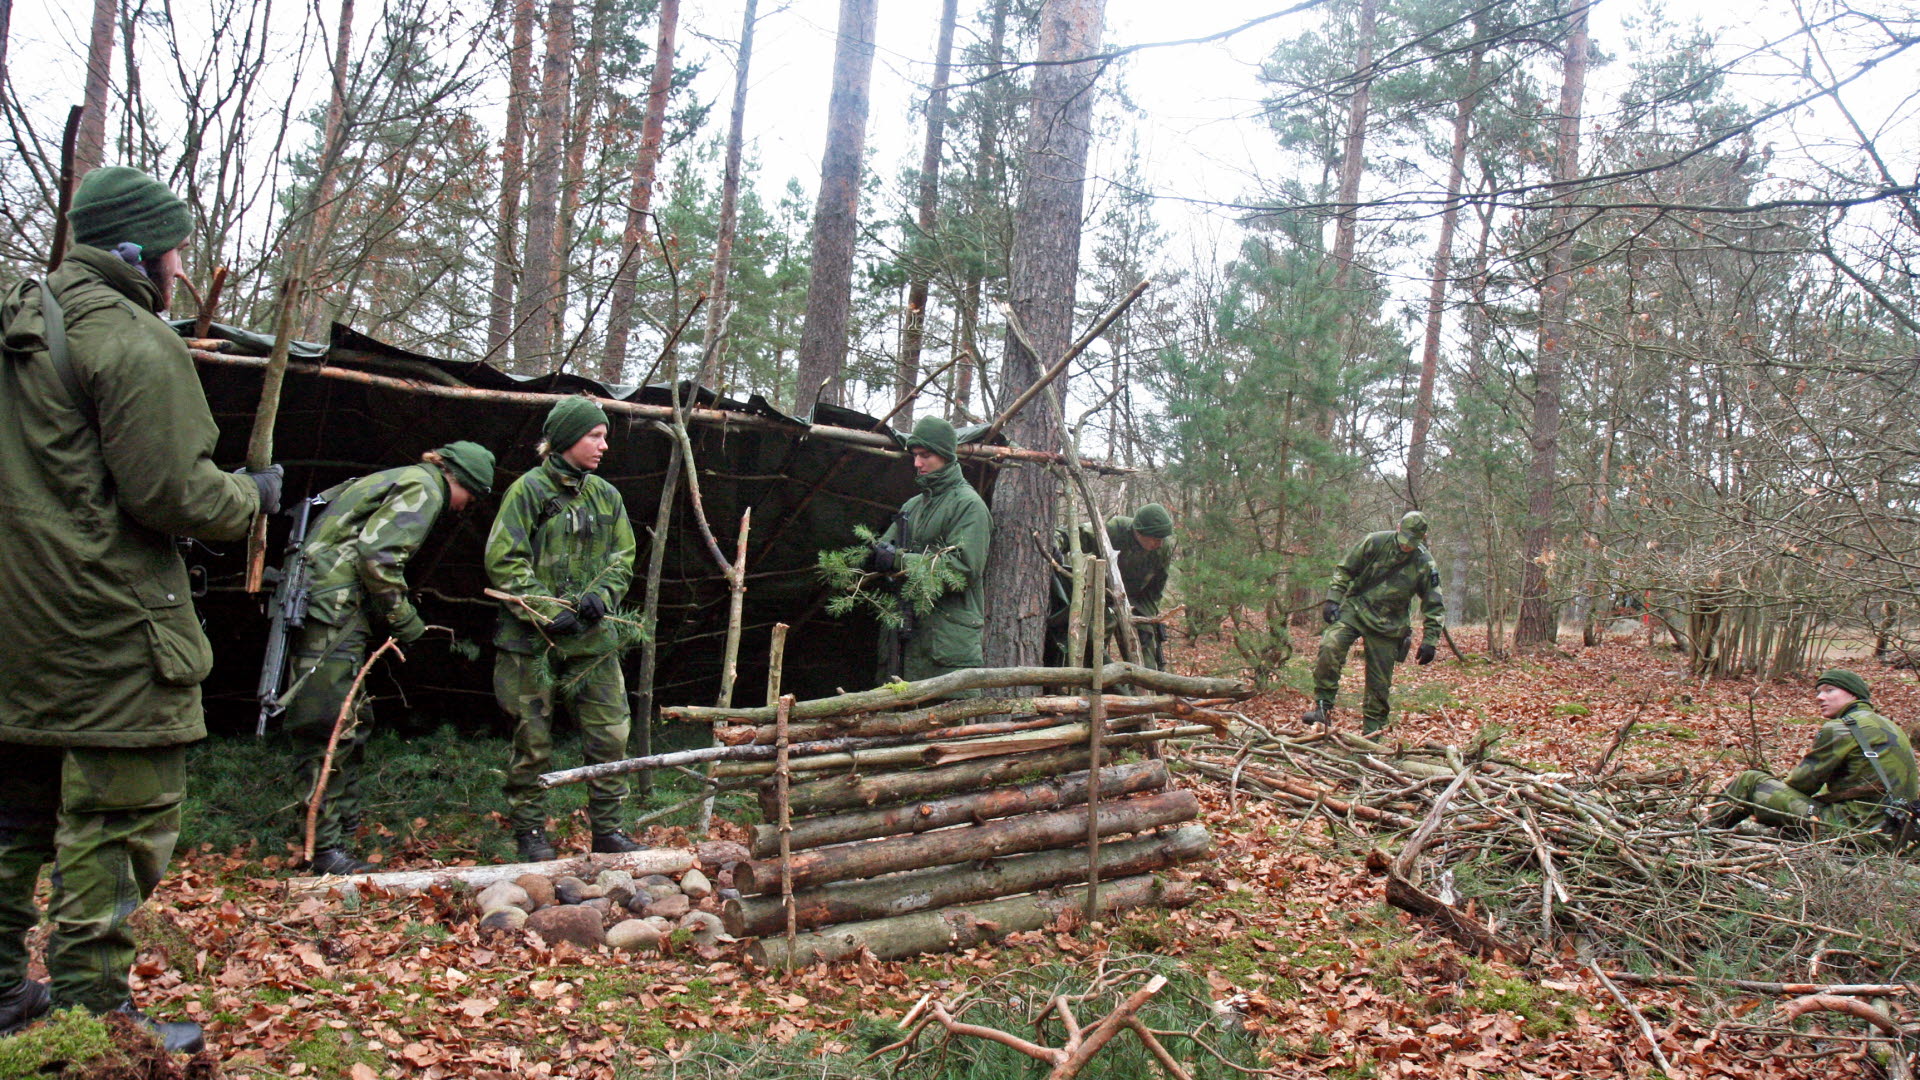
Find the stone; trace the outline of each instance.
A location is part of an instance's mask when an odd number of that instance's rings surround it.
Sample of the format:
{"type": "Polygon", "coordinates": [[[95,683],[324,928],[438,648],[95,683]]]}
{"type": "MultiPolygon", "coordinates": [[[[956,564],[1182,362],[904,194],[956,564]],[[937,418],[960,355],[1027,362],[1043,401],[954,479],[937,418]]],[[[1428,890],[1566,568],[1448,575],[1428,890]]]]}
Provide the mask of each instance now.
{"type": "Polygon", "coordinates": [[[527,918],[527,928],[538,932],[547,943],[554,944],[560,941],[568,941],[584,948],[594,948],[605,943],[605,933],[603,921],[599,913],[583,906],[563,904],[541,909],[527,918]]]}
{"type": "Polygon", "coordinates": [[[630,891],[634,889],[634,881],[631,874],[625,870],[615,869],[603,870],[596,878],[594,884],[604,890],[609,890],[617,886],[624,887],[630,891]]]}
{"type": "Polygon", "coordinates": [[[501,881],[493,884],[481,891],[477,898],[477,903],[483,912],[507,906],[512,906],[530,912],[534,909],[533,901],[525,889],[513,882],[501,881]]]}
{"type": "Polygon", "coordinates": [[[607,889],[604,899],[608,900],[614,907],[625,908],[629,906],[635,895],[632,889],[625,886],[615,885],[607,889]]]}
{"type": "Polygon", "coordinates": [[[722,922],[718,916],[708,912],[689,912],[679,921],[679,928],[691,931],[695,945],[711,945],[720,941],[731,941],[735,939],[725,934],[722,922]]]}
{"type": "Polygon", "coordinates": [[[677,893],[671,896],[663,897],[648,904],[644,910],[645,916],[657,916],[669,919],[678,919],[691,911],[691,902],[685,895],[677,893]]]}
{"type": "Polygon", "coordinates": [[[713,879],[717,887],[723,890],[733,889],[734,883],[734,869],[730,867],[715,872],[713,879]]]}
{"type": "Polygon", "coordinates": [[[656,951],[665,936],[659,928],[645,920],[637,919],[628,919],[618,923],[606,932],[606,943],[613,948],[628,951],[656,951]]]}
{"type": "Polygon", "coordinates": [[[676,885],[672,878],[659,874],[650,874],[640,878],[637,884],[643,887],[659,885],[676,885]]]}
{"type": "Polygon", "coordinates": [[[480,928],[487,930],[503,930],[508,931],[517,930],[525,926],[529,920],[529,914],[523,909],[516,906],[505,906],[485,911],[479,922],[480,928]]]}
{"type": "Polygon", "coordinates": [[[553,879],[553,887],[558,903],[568,905],[578,904],[588,897],[585,891],[587,887],[585,882],[574,876],[564,876],[553,879]]]}
{"type": "Polygon", "coordinates": [[[532,910],[553,906],[557,902],[552,881],[543,875],[529,873],[516,878],[514,883],[526,891],[532,903],[532,910]]]}
{"type": "Polygon", "coordinates": [[[713,894],[714,887],[708,877],[697,868],[691,868],[683,875],[679,883],[681,891],[690,898],[697,901],[713,894]]]}
{"type": "Polygon", "coordinates": [[[610,900],[604,897],[587,899],[579,906],[596,912],[601,918],[604,924],[616,909],[610,900]]]}
{"type": "Polygon", "coordinates": [[[652,916],[641,920],[655,927],[664,936],[670,933],[675,927],[674,921],[658,916],[652,916]]]}
{"type": "Polygon", "coordinates": [[[676,884],[669,883],[645,886],[643,894],[651,901],[682,894],[680,889],[676,884]]]}
{"type": "Polygon", "coordinates": [[[741,894],[739,890],[731,887],[722,887],[716,893],[717,898],[723,901],[741,899],[741,894]]]}

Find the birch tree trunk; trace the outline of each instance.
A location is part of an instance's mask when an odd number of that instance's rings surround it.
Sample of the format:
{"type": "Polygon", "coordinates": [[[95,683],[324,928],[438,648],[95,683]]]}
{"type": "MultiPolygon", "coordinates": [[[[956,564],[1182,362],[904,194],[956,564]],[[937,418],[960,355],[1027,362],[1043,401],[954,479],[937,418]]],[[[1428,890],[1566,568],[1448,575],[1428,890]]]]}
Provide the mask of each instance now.
{"type": "Polygon", "coordinates": [[[631,187],[621,252],[621,264],[609,302],[607,339],[599,374],[602,383],[624,382],[630,324],[640,262],[639,254],[645,243],[645,230],[663,137],[664,123],[673,71],[679,0],[662,0],[659,8],[655,58],[649,88],[639,151],[632,170],[631,187]]]}
{"type": "Polygon", "coordinates": [[[554,311],[562,306],[558,291],[557,219],[573,41],[573,0],[551,0],[546,27],[547,44],[531,162],[524,268],[516,305],[515,362],[523,372],[549,370],[554,349],[554,311]]]}
{"type": "MultiPolygon", "coordinates": [[[[1553,608],[1548,592],[1552,550],[1553,515],[1565,358],[1571,328],[1569,314],[1574,236],[1573,191],[1561,185],[1552,214],[1550,233],[1553,244],[1547,255],[1547,275],[1541,289],[1541,313],[1530,440],[1533,456],[1528,475],[1529,501],[1521,571],[1520,607],[1514,630],[1515,649],[1552,644],[1557,636],[1553,608]]],[[[1564,186],[1579,176],[1579,135],[1588,49],[1587,4],[1575,3],[1565,47],[1554,173],[1555,181],[1564,186]]]]}
{"type": "Polygon", "coordinates": [[[104,149],[115,27],[118,10],[118,0],[95,0],[93,11],[83,91],[84,112],[76,138],[74,175],[76,179],[104,164],[104,149]]]}
{"type": "Polygon", "coordinates": [[[489,301],[488,355],[501,358],[506,352],[513,334],[515,307],[515,267],[520,264],[521,251],[518,239],[522,194],[526,183],[525,166],[528,103],[531,93],[532,27],[535,19],[534,0],[515,0],[509,64],[509,80],[505,134],[503,138],[500,207],[489,301]]]}
{"type": "Polygon", "coordinates": [[[826,141],[812,233],[811,272],[797,360],[798,378],[791,412],[804,418],[819,401],[840,402],[839,383],[847,351],[854,249],[879,0],[842,0],[826,141]]]}
{"type": "MultiPolygon", "coordinates": [[[[1027,172],[1017,210],[1009,282],[1010,305],[1040,355],[1030,352],[1010,327],[1005,344],[1002,394],[1010,401],[1071,345],[1093,89],[1101,64],[1063,62],[1097,51],[1106,0],[1047,0],[1040,13],[1039,66],[1035,71],[1024,161],[1027,172]]],[[[1041,663],[1052,572],[1045,553],[1056,518],[1057,488],[1050,473],[1036,469],[1003,472],[994,486],[992,540],[987,568],[986,663],[998,667],[1032,666],[1041,663]]],[[[1064,375],[1007,424],[1006,431],[1015,444],[1051,452],[1061,449],[1060,401],[1066,398],[1068,378],[1064,375]]]]}
{"type": "Polygon", "coordinates": [[[924,250],[911,264],[900,360],[896,376],[896,428],[909,431],[913,423],[913,407],[910,399],[918,382],[926,313],[930,290],[931,268],[924,247],[930,247],[935,232],[941,159],[946,115],[952,43],[957,16],[958,0],[944,0],[936,50],[933,83],[927,106],[926,134],[918,179],[917,206],[917,237],[924,250]]]}
{"type": "MultiPolygon", "coordinates": [[[[709,294],[707,323],[704,331],[699,383],[718,388],[722,381],[724,338],[730,304],[728,285],[733,241],[736,228],[745,112],[754,31],[757,14],[757,0],[745,1],[722,186],[722,196],[709,294]]],[[[781,367],[776,356],[775,371],[781,367]]]]}

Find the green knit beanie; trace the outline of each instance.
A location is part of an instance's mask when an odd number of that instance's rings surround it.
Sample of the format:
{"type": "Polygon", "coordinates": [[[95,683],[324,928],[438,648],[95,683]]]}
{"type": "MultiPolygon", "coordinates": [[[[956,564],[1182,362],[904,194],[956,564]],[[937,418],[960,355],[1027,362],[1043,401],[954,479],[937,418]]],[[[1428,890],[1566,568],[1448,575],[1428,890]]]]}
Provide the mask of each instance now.
{"type": "Polygon", "coordinates": [[[598,403],[585,395],[575,395],[561,399],[551,409],[543,425],[543,435],[551,453],[561,453],[570,448],[596,426],[609,423],[608,416],[598,403]]]}
{"type": "Polygon", "coordinates": [[[957,459],[958,440],[956,430],[948,421],[936,416],[925,416],[917,421],[906,443],[907,450],[925,449],[942,457],[950,463],[957,459]]]}
{"type": "Polygon", "coordinates": [[[1150,537],[1165,539],[1171,536],[1173,531],[1173,523],[1170,513],[1159,503],[1149,503],[1139,508],[1133,516],[1133,526],[1136,531],[1150,537]]]}
{"type": "Polygon", "coordinates": [[[494,456],[490,450],[472,441],[457,441],[438,448],[436,452],[448,468],[464,487],[476,495],[485,496],[491,494],[494,477],[494,456]]]}
{"type": "Polygon", "coordinates": [[[140,246],[143,257],[155,257],[177,248],[192,231],[193,221],[189,205],[173,194],[165,185],[138,170],[123,166],[108,166],[89,171],[79,183],[68,214],[76,243],[107,249],[128,241],[140,246]]]}
{"type": "Polygon", "coordinates": [[[1870,702],[1870,688],[1867,682],[1860,676],[1851,671],[1843,669],[1833,669],[1825,672],[1816,681],[1816,688],[1825,685],[1830,685],[1846,691],[1862,702],[1870,702]]]}

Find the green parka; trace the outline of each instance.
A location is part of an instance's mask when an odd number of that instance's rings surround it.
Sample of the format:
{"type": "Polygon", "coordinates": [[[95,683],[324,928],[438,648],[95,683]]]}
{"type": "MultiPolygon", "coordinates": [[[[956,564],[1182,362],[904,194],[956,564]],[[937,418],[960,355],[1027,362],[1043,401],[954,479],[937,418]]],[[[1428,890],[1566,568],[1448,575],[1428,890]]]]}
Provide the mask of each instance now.
{"type": "Polygon", "coordinates": [[[1409,554],[1400,551],[1395,530],[1370,533],[1350,551],[1336,568],[1326,599],[1342,606],[1339,620],[1372,637],[1408,638],[1412,597],[1421,597],[1425,641],[1438,642],[1441,633],[1444,608],[1437,569],[1423,544],[1409,554]],[[1353,593],[1365,586],[1364,595],[1353,593]]]}
{"type": "Polygon", "coordinates": [[[1851,718],[1879,756],[1879,763],[1893,785],[1892,797],[1911,800],[1920,794],[1917,783],[1915,755],[1908,735],[1895,723],[1874,711],[1869,702],[1857,701],[1837,718],[1824,722],[1810,750],[1784,782],[1796,791],[1841,810],[1854,826],[1876,829],[1881,823],[1882,786],[1871,762],[1864,756],[1844,720],[1851,718]]]}
{"type": "MultiPolygon", "coordinates": [[[[942,469],[914,479],[921,493],[909,499],[900,509],[907,522],[907,542],[901,546],[907,568],[930,557],[930,552],[943,551],[941,558],[964,575],[964,587],[942,594],[929,614],[920,617],[905,653],[909,670],[903,673],[910,681],[962,668],[981,666],[986,564],[991,540],[991,515],[984,501],[968,482],[958,463],[950,460],[942,469]]],[[[883,535],[882,541],[900,544],[900,524],[897,520],[883,535]]]]}
{"type": "MultiPolygon", "coordinates": [[[[605,479],[571,466],[557,452],[516,480],[504,494],[486,548],[486,571],[494,588],[518,596],[558,598],[575,604],[589,591],[597,593],[610,609],[618,605],[630,588],[636,552],[635,538],[619,491],[605,479]]],[[[534,616],[518,603],[504,603],[493,644],[504,650],[532,655],[546,649],[549,637],[536,628],[534,616]]],[[[614,630],[603,622],[578,634],[552,638],[552,644],[563,657],[604,655],[618,647],[614,630]]],[[[565,609],[551,601],[530,601],[543,618],[551,618],[565,609]]]]}
{"type": "Polygon", "coordinates": [[[217,469],[211,458],[218,435],[185,342],[155,314],[159,293],[143,275],[115,254],[76,245],[48,282],[64,311],[71,364],[90,404],[77,407],[49,360],[38,289],[17,285],[0,303],[5,349],[0,368],[0,611],[0,741],[52,746],[155,747],[194,741],[206,736],[198,686],[211,669],[213,654],[193,609],[187,570],[174,537],[229,543],[244,537],[260,501],[253,480],[217,469]]]}
{"type": "Polygon", "coordinates": [[[311,572],[309,617],[336,628],[362,612],[383,621],[389,633],[403,641],[414,640],[425,626],[409,597],[404,572],[407,561],[422,546],[449,499],[449,484],[439,467],[424,463],[393,468],[353,480],[331,490],[323,516],[304,548],[311,572]]]}
{"type": "MultiPolygon", "coordinates": [[[[1108,539],[1119,563],[1121,578],[1134,614],[1140,616],[1154,616],[1159,614],[1173,559],[1174,543],[1169,537],[1155,551],[1148,551],[1138,543],[1133,517],[1116,515],[1107,522],[1108,539]]],[[[1083,550],[1090,555],[1099,554],[1090,532],[1083,528],[1083,550]]]]}

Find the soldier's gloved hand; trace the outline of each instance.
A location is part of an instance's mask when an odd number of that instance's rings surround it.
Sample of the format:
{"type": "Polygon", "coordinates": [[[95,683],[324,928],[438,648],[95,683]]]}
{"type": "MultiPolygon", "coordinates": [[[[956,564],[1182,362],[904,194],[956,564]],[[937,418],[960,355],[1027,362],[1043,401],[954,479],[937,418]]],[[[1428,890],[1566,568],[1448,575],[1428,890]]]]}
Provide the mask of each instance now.
{"type": "Polygon", "coordinates": [[[1324,602],[1322,608],[1322,617],[1324,622],[1330,624],[1336,621],[1340,617],[1341,608],[1339,604],[1330,600],[1324,602]]]}
{"type": "Polygon", "coordinates": [[[415,613],[402,622],[390,626],[389,631],[392,637],[401,644],[411,644],[424,636],[426,629],[426,623],[415,613]]]}
{"type": "Polygon", "coordinates": [[[258,490],[260,512],[264,514],[279,513],[284,479],[284,467],[276,463],[263,470],[243,468],[235,470],[236,475],[244,475],[254,481],[258,490]]]}
{"type": "Polygon", "coordinates": [[[581,632],[584,627],[578,614],[569,610],[564,610],[547,623],[545,629],[550,636],[562,637],[575,635],[581,632]]]}
{"type": "Polygon", "coordinates": [[[1436,657],[1437,650],[1433,643],[1424,641],[1419,647],[1416,656],[1416,662],[1420,665],[1430,664],[1436,657]]]}
{"type": "Polygon", "coordinates": [[[576,606],[578,619],[586,628],[596,625],[607,615],[607,605],[597,592],[588,592],[581,597],[576,606]]]}
{"type": "Polygon", "coordinates": [[[867,561],[866,569],[872,572],[883,574],[891,574],[900,569],[899,548],[891,542],[878,541],[873,546],[867,561]]]}

